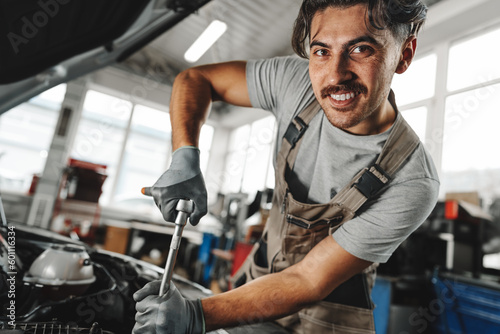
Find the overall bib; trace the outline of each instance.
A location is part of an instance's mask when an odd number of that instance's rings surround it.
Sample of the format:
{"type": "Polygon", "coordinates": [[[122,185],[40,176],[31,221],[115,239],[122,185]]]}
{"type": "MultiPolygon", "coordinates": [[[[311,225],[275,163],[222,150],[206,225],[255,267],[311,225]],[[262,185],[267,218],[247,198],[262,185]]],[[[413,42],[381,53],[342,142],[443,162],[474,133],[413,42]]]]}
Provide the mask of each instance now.
{"type": "MultiPolygon", "coordinates": [[[[362,169],[343,189],[326,204],[305,204],[294,199],[288,187],[286,176],[293,168],[302,137],[310,122],[321,108],[316,100],[293,119],[285,134],[277,158],[275,187],[272,208],[262,238],[253,248],[243,265],[234,276],[233,281],[235,287],[264,275],[280,271],[302,260],[311,249],[324,238],[329,236],[344,223],[354,217],[357,210],[370,198],[376,195],[391,179],[396,172],[418,145],[419,139],[403,118],[399,115],[381,152],[372,166],[362,169]]],[[[375,333],[373,314],[373,305],[370,297],[377,263],[361,272],[339,286],[324,300],[303,309],[297,313],[277,320],[279,324],[294,333],[350,333],[362,334],[375,333]]],[[[395,107],[392,91],[389,98],[395,107]]]]}

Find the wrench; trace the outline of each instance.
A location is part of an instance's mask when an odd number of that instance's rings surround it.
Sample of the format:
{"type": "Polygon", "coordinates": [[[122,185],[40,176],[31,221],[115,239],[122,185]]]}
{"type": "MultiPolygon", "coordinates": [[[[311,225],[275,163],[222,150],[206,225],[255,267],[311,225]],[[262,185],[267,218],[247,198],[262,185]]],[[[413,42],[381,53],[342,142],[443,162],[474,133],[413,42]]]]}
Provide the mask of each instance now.
{"type": "Polygon", "coordinates": [[[187,222],[189,215],[193,212],[194,206],[192,200],[186,200],[180,199],[177,204],[176,209],[178,212],[175,222],[175,227],[171,242],[169,251],[161,284],[159,294],[159,296],[162,296],[168,292],[170,288],[170,283],[172,276],[175,263],[178,251],[181,241],[183,230],[187,222]]]}

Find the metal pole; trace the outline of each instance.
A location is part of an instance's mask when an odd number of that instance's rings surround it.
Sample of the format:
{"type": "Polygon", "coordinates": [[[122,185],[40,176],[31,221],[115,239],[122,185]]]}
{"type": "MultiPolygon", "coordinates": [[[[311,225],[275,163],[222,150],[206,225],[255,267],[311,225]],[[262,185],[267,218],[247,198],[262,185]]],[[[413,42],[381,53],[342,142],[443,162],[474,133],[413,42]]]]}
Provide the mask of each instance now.
{"type": "Polygon", "coordinates": [[[160,289],[159,295],[162,296],[169,291],[170,287],[170,283],[172,276],[178,251],[181,241],[183,230],[189,216],[193,210],[193,202],[189,200],[184,200],[180,199],[175,209],[180,212],[178,212],[175,222],[175,227],[171,242],[169,251],[161,284],[160,289]]]}

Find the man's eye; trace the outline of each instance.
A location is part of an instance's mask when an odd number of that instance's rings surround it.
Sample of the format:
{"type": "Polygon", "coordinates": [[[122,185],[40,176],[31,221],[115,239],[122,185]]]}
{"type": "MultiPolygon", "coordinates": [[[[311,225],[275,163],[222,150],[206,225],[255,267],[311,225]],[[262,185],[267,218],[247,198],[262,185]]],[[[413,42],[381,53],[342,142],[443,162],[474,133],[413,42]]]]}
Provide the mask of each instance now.
{"type": "Polygon", "coordinates": [[[358,56],[368,56],[372,54],[373,54],[374,51],[373,48],[367,45],[362,45],[354,47],[351,51],[351,55],[358,56]]]}
{"type": "Polygon", "coordinates": [[[317,49],[319,50],[314,51],[314,54],[318,56],[326,56],[327,54],[326,50],[322,49],[317,49]]]}

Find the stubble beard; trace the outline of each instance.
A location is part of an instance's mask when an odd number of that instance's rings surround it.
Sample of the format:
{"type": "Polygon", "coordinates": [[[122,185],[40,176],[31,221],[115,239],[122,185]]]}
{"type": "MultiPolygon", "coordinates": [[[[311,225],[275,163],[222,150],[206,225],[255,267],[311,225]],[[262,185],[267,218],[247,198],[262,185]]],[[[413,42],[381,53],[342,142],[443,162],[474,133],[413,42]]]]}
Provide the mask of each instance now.
{"type": "Polygon", "coordinates": [[[353,109],[347,109],[343,110],[335,109],[329,105],[322,108],[329,122],[334,126],[338,128],[343,130],[347,130],[357,125],[366,119],[372,113],[367,111],[361,111],[353,109]]]}

